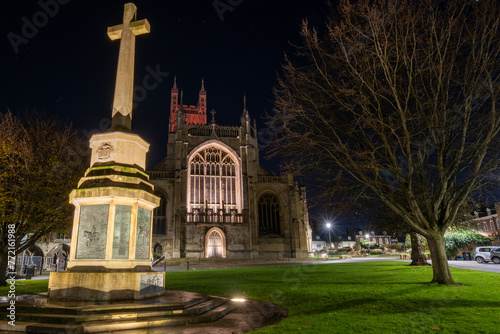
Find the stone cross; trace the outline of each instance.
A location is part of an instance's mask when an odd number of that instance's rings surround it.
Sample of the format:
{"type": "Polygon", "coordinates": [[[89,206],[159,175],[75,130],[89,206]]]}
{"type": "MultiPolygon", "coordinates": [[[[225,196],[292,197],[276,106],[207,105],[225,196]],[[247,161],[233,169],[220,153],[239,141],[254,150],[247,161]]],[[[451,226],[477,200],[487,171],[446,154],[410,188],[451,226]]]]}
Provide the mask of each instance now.
{"type": "Polygon", "coordinates": [[[133,96],[134,63],[135,53],[135,36],[148,33],[150,32],[150,24],[146,19],[137,21],[131,21],[136,18],[137,8],[133,3],[127,3],[124,7],[123,24],[107,28],[107,33],[111,40],[121,39],[116,79],[112,116],[112,121],[111,130],[131,131],[131,127],[133,96]]]}
{"type": "Polygon", "coordinates": [[[212,111],[210,113],[212,114],[212,118],[211,123],[213,124],[217,123],[215,121],[215,116],[216,112],[213,108],[212,111]]]}

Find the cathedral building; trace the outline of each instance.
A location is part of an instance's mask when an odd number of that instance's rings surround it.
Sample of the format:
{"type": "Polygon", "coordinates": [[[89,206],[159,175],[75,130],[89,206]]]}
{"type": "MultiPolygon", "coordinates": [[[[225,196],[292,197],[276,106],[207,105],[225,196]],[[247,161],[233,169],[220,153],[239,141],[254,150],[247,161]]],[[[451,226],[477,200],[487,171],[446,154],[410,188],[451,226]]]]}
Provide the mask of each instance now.
{"type": "Polygon", "coordinates": [[[166,158],[148,174],[155,187],[155,194],[161,198],[161,205],[154,211],[153,226],[153,252],[168,258],[223,258],[244,259],[263,258],[267,259],[294,258],[306,258],[311,250],[311,229],[309,223],[305,187],[298,187],[291,176],[275,176],[259,164],[256,122],[251,121],[245,100],[239,126],[222,126],[215,121],[213,110],[211,122],[207,123],[207,93],[202,82],[197,105],[184,105],[175,81],[171,95],[170,119],[166,158]]]}

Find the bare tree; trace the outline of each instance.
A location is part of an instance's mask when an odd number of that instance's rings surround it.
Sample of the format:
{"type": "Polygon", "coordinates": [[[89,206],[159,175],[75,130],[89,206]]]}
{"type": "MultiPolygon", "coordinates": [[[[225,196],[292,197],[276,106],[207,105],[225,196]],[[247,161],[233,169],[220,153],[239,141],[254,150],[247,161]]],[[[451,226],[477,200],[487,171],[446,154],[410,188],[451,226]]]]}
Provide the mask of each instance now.
{"type": "Polygon", "coordinates": [[[384,203],[380,203],[380,200],[376,199],[369,200],[366,198],[363,202],[365,208],[366,208],[365,212],[373,221],[375,226],[379,229],[383,229],[392,234],[401,235],[409,234],[411,239],[411,261],[410,266],[424,266],[431,265],[427,262],[427,258],[424,252],[424,247],[422,244],[422,236],[412,231],[408,224],[405,224],[402,218],[398,215],[397,215],[389,208],[384,203]]]}
{"type": "Polygon", "coordinates": [[[8,263],[8,255],[12,257],[13,253],[17,254],[28,248],[41,238],[49,235],[53,232],[66,232],[71,228],[73,209],[69,202],[69,192],[77,186],[78,179],[82,176],[86,165],[87,146],[75,130],[53,118],[40,113],[30,113],[19,119],[10,112],[0,115],[0,229],[1,233],[0,246],[0,285],[6,285],[5,274],[8,263]]]}
{"type": "Polygon", "coordinates": [[[287,59],[283,65],[284,73],[275,89],[276,113],[268,123],[278,132],[273,144],[273,153],[283,156],[297,172],[320,175],[330,194],[335,194],[337,184],[349,183],[357,186],[358,196],[377,197],[413,230],[428,239],[433,267],[433,283],[454,284],[448,265],[444,243],[444,233],[455,220],[460,208],[471,192],[494,174],[498,166],[500,118],[497,108],[499,104],[500,8],[496,0],[425,0],[421,1],[363,0],[350,2],[343,0],[337,9],[339,14],[326,23],[326,32],[323,36],[304,22],[301,32],[304,45],[297,47],[299,66],[287,59]]]}

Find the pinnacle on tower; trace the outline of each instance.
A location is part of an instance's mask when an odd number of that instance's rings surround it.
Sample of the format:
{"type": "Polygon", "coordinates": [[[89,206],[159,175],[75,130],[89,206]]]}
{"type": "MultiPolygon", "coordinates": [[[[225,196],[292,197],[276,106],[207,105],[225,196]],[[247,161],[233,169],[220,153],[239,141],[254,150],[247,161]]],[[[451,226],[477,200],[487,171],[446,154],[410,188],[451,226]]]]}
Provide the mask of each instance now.
{"type": "Polygon", "coordinates": [[[177,92],[178,90],[176,82],[176,76],[174,76],[174,84],[172,90],[172,92],[177,92]]]}
{"type": "Polygon", "coordinates": [[[204,79],[202,78],[201,82],[201,86],[200,93],[206,93],[204,86],[204,79]]]}
{"type": "Polygon", "coordinates": [[[246,104],[246,94],[244,94],[243,101],[243,112],[240,119],[241,125],[243,128],[245,133],[250,134],[250,119],[246,104]]]}
{"type": "Polygon", "coordinates": [[[241,118],[241,122],[243,123],[248,120],[249,120],[249,115],[246,104],[246,94],[244,94],[243,101],[243,112],[241,118]]]}

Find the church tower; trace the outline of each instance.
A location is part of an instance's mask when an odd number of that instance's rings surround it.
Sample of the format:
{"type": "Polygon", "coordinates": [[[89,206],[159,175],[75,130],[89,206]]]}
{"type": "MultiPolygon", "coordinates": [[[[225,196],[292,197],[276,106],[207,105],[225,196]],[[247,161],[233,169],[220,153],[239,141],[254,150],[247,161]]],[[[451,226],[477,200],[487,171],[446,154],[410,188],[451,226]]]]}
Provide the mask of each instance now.
{"type": "Polygon", "coordinates": [[[207,124],[207,93],[204,86],[204,81],[202,78],[201,87],[199,94],[198,105],[184,105],[182,99],[182,92],[181,95],[181,100],[179,104],[179,91],[177,87],[176,78],[174,78],[174,84],[171,91],[170,121],[170,130],[172,133],[176,129],[177,121],[177,115],[179,110],[181,106],[185,115],[186,124],[191,125],[203,125],[207,124]]]}
{"type": "Polygon", "coordinates": [[[170,125],[165,159],[149,173],[156,190],[155,195],[161,198],[161,205],[154,211],[153,226],[153,252],[168,258],[223,258],[242,259],[265,258],[275,259],[286,258],[306,258],[310,250],[311,240],[305,189],[297,186],[291,175],[283,176],[275,175],[261,166],[259,162],[259,149],[256,122],[250,118],[246,97],[243,97],[243,111],[233,111],[241,115],[239,125],[223,125],[215,118],[216,110],[211,110],[212,120],[207,122],[207,93],[202,79],[197,106],[184,105],[181,90],[180,101],[176,80],[172,88],[170,125]]]}

